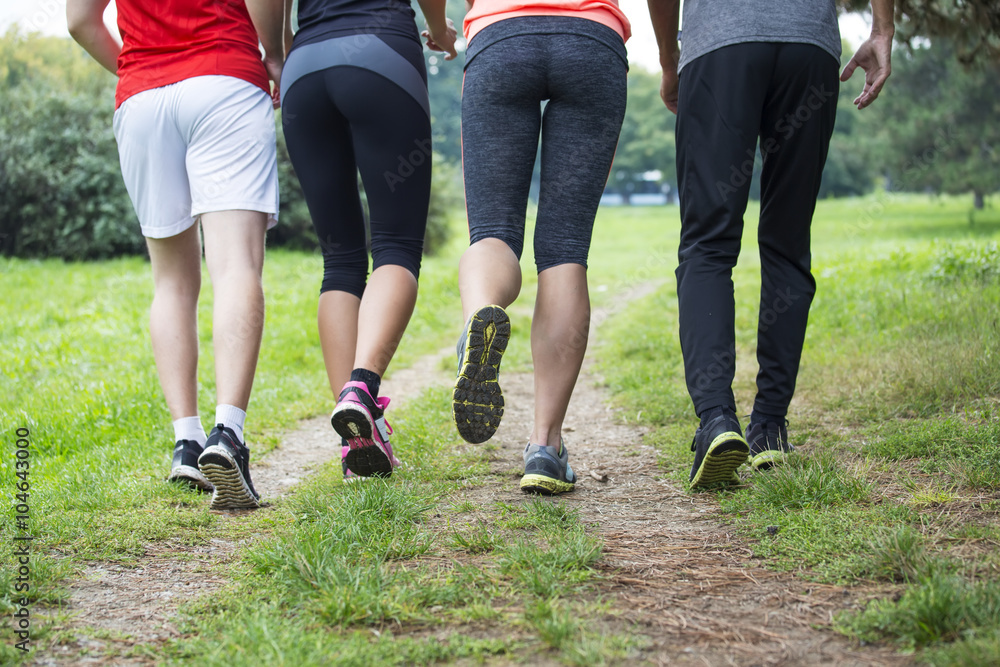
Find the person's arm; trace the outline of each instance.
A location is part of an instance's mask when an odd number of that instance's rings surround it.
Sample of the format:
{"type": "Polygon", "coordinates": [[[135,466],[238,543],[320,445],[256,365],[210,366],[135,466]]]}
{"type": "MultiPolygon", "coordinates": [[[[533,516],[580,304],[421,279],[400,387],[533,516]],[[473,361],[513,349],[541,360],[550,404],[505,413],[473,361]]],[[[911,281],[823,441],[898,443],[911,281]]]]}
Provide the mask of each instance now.
{"type": "Polygon", "coordinates": [[[269,78],[274,84],[272,95],[274,107],[278,108],[280,101],[280,76],[284,61],[284,20],[285,12],[283,0],[245,0],[246,7],[264,50],[263,62],[269,78]]]}
{"type": "Polygon", "coordinates": [[[103,20],[104,11],[110,0],[67,0],[66,10],[67,22],[70,34],[95,60],[112,73],[117,75],[117,59],[121,51],[122,45],[108,29],[103,20]]]}
{"type": "Polygon", "coordinates": [[[660,92],[663,102],[671,112],[677,114],[678,84],[678,65],[680,54],[677,38],[680,6],[679,0],[647,0],[651,20],[659,50],[660,63],[662,70],[661,88],[660,92]]]}
{"type": "Polygon", "coordinates": [[[865,108],[875,101],[891,73],[891,49],[894,32],[894,0],[872,0],[873,25],[870,37],[860,46],[842,72],[840,79],[847,82],[857,67],[861,67],[865,72],[865,84],[861,94],[853,101],[859,110],[865,108]]]}
{"type": "Polygon", "coordinates": [[[284,25],[283,48],[283,52],[286,60],[292,46],[294,35],[292,28],[292,18],[293,0],[284,0],[284,25]]]}
{"type": "Polygon", "coordinates": [[[451,60],[457,57],[457,52],[455,48],[455,42],[457,38],[457,32],[451,19],[447,18],[445,13],[446,5],[446,0],[418,0],[428,28],[420,34],[427,39],[426,44],[431,50],[445,52],[444,60],[451,60]]]}

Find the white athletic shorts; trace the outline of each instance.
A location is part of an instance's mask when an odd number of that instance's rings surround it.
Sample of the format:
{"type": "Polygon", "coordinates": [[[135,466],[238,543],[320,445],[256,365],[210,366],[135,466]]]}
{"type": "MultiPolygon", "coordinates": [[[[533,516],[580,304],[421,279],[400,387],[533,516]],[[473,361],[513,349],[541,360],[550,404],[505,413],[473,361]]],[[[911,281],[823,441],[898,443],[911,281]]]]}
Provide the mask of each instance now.
{"type": "Polygon", "coordinates": [[[213,75],[190,78],[177,83],[141,92],[127,99],[114,113],[114,132],[118,144],[122,175],[145,237],[169,238],[188,229],[202,213],[235,210],[259,211],[269,214],[268,229],[276,225],[279,201],[275,138],[275,121],[271,98],[259,87],[235,77],[213,75]]]}

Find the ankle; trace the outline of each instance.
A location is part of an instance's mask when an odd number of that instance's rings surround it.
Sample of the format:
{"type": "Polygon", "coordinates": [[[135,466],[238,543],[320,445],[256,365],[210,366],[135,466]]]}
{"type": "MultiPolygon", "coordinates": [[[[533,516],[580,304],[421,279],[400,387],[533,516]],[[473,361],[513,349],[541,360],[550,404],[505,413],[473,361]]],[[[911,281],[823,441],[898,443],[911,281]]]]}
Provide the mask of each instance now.
{"type": "Polygon", "coordinates": [[[352,371],[349,381],[356,382],[361,382],[367,387],[368,391],[372,398],[377,398],[380,387],[381,379],[380,375],[372,371],[362,368],[357,368],[352,371]]]}
{"type": "Polygon", "coordinates": [[[217,406],[215,423],[230,429],[235,433],[241,443],[245,443],[245,439],[243,431],[247,412],[233,405],[221,404],[217,406]]]}

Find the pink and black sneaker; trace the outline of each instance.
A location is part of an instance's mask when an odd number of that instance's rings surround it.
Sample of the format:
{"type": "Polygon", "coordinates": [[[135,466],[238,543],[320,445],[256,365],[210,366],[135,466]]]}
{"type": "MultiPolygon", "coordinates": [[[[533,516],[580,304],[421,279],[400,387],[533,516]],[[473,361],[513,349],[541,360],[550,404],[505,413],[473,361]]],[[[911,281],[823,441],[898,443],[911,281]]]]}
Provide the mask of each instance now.
{"type": "Polygon", "coordinates": [[[349,449],[342,458],[343,465],[355,475],[363,477],[389,477],[394,467],[399,464],[393,453],[389,438],[392,431],[384,417],[384,411],[391,400],[386,397],[372,398],[365,383],[353,381],[346,383],[330,419],[336,432],[347,441],[349,449]]]}
{"type": "MultiPolygon", "coordinates": [[[[346,458],[350,450],[349,445],[343,445],[341,454],[342,458],[342,463],[343,481],[346,483],[352,483],[358,481],[366,481],[372,479],[372,477],[364,477],[354,474],[347,465],[346,458]]],[[[400,466],[401,462],[393,456],[392,463],[393,468],[400,466]]]]}

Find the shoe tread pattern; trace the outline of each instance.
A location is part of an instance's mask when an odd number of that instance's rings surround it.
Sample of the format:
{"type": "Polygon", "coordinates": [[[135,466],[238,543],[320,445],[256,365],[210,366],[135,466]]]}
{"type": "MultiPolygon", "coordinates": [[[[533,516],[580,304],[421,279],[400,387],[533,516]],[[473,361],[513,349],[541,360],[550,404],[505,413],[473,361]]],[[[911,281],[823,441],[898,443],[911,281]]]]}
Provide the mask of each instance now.
{"type": "Polygon", "coordinates": [[[460,370],[453,393],[453,413],[460,435],[469,443],[477,444],[487,441],[495,434],[504,413],[504,400],[498,379],[500,363],[510,337],[510,321],[503,309],[495,306],[488,306],[479,310],[473,317],[469,329],[460,370]]]}
{"type": "Polygon", "coordinates": [[[569,492],[573,491],[575,487],[574,483],[562,481],[545,475],[537,474],[525,474],[520,481],[520,489],[525,493],[543,495],[552,495],[569,492]]]}
{"type": "Polygon", "coordinates": [[[259,507],[259,501],[250,490],[242,476],[237,463],[222,446],[208,448],[199,460],[199,467],[214,487],[213,495],[210,508],[214,510],[231,509],[255,509],[259,507]]]}
{"type": "Polygon", "coordinates": [[[691,488],[703,487],[721,483],[733,483],[736,470],[745,462],[749,453],[749,447],[741,434],[731,431],[720,434],[714,438],[708,449],[700,467],[691,481],[691,488]]]}
{"type": "Polygon", "coordinates": [[[357,476],[364,477],[390,477],[392,473],[392,463],[389,457],[376,442],[370,439],[354,438],[348,441],[350,448],[343,460],[349,470],[357,476]]]}

